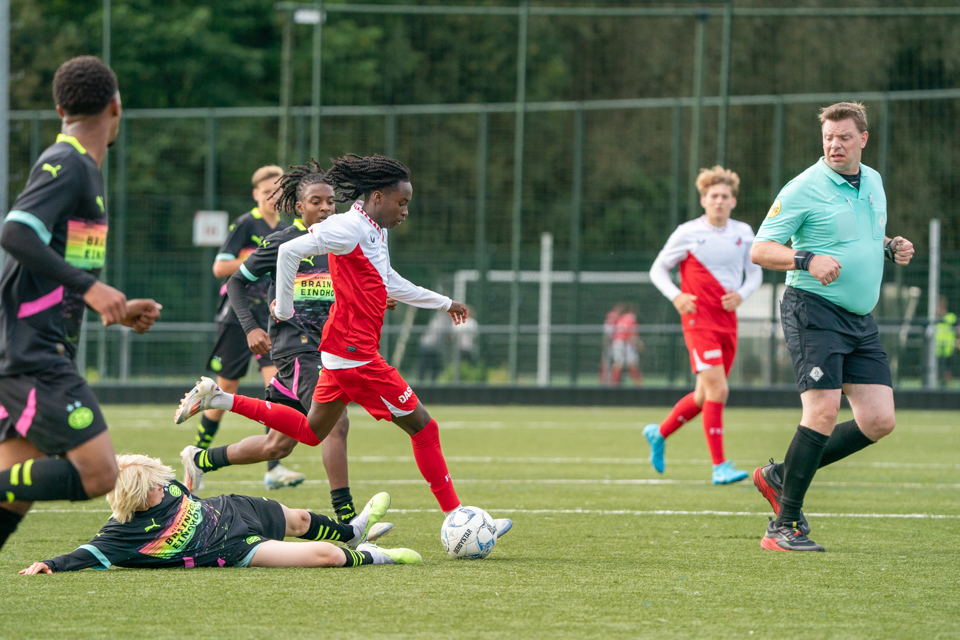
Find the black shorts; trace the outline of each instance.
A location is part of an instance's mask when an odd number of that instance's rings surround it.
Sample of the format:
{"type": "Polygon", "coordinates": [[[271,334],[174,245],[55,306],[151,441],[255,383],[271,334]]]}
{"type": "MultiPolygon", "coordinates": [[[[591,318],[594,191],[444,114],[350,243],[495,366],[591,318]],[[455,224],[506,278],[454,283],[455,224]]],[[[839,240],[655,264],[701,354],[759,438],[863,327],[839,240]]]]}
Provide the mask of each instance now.
{"type": "Polygon", "coordinates": [[[781,305],[781,318],[785,339],[793,361],[800,393],[810,389],[841,389],[843,383],[882,385],[892,387],[892,379],[888,360],[880,341],[878,328],[871,314],[861,316],[850,312],[818,295],[787,286],[781,305]]]}
{"type": "Polygon", "coordinates": [[[64,360],[64,362],[40,371],[20,375],[0,377],[0,442],[13,438],[23,437],[45,454],[56,455],[69,451],[107,430],[107,426],[94,393],[77,371],[73,361],[64,360]]]}
{"type": "Polygon", "coordinates": [[[279,502],[265,498],[231,494],[226,497],[236,509],[239,516],[247,526],[249,531],[248,544],[252,544],[249,539],[250,536],[258,536],[265,539],[283,541],[285,536],[286,524],[283,509],[279,502]]]}
{"type": "Polygon", "coordinates": [[[266,389],[265,400],[291,407],[300,411],[306,415],[312,403],[312,399],[322,368],[320,351],[297,354],[293,357],[278,358],[276,363],[277,373],[266,389]]]}
{"type": "MultiPolygon", "coordinates": [[[[246,374],[250,358],[254,356],[247,343],[246,335],[241,325],[227,322],[219,324],[215,345],[208,359],[207,370],[228,380],[239,380],[246,374]]],[[[259,369],[269,366],[273,366],[273,362],[269,354],[262,356],[256,356],[259,369]]]]}

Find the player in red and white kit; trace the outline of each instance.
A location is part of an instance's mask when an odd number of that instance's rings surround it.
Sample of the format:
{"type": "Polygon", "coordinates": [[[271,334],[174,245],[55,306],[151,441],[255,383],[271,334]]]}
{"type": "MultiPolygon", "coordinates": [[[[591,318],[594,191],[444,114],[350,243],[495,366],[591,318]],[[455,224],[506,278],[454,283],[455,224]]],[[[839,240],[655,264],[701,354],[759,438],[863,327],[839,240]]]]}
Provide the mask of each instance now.
{"type": "Polygon", "coordinates": [[[619,386],[623,369],[626,368],[637,387],[642,384],[642,374],[639,367],[639,353],[643,346],[638,334],[639,325],[633,305],[628,305],[625,311],[619,315],[614,323],[610,346],[612,363],[610,375],[612,386],[619,386]]]}
{"type": "MultiPolygon", "coordinates": [[[[321,361],[323,366],[307,419],[291,408],[222,392],[209,380],[202,381],[184,399],[178,412],[221,407],[258,421],[309,446],[316,446],[330,433],[350,401],[359,404],[378,420],[391,420],[410,435],[416,464],[445,514],[460,506],[440,445],[438,426],[401,375],[383,360],[378,351],[387,296],[417,307],[446,311],[457,325],[467,317],[467,308],[461,303],[408,282],[391,268],[386,231],[405,221],[413,192],[409,171],[402,162],[382,156],[362,157],[350,154],[335,161],[325,178],[339,193],[338,201],[356,200],[350,210],[309,227],[308,233],[279,247],[276,276],[277,297],[272,313],[279,323],[293,318],[294,281],[301,259],[327,253],[335,300],[321,338],[321,361]]],[[[498,538],[513,526],[509,519],[496,520],[498,538]]]]}
{"type": "Polygon", "coordinates": [[[705,214],[699,218],[680,225],[671,235],[650,269],[651,280],[680,313],[685,341],[689,351],[692,369],[697,377],[695,390],[680,400],[663,423],[646,425],[644,434],[652,449],[651,461],[657,472],[664,472],[664,439],[702,412],[704,429],[713,464],[712,480],[715,485],[742,481],[749,473],[737,469],[723,455],[723,410],[728,394],[727,377],[734,361],[737,344],[737,323],[736,308],[758,288],[762,280],[762,270],[750,261],[750,251],[754,236],[751,226],[730,218],[738,194],[739,180],[737,174],[720,166],[701,170],[696,182],[705,214]],[[670,270],[679,263],[681,287],[677,288],[670,278],[670,270]]]}

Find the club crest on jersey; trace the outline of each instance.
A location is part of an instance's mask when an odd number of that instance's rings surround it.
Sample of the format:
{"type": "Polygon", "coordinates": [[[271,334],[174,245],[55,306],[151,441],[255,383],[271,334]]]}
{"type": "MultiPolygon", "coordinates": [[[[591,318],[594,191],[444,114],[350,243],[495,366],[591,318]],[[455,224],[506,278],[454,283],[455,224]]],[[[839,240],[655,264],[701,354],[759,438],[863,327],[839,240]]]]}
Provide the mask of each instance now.
{"type": "Polygon", "coordinates": [[[370,233],[369,240],[371,244],[375,244],[377,239],[377,235],[375,234],[371,234],[370,233]]]}

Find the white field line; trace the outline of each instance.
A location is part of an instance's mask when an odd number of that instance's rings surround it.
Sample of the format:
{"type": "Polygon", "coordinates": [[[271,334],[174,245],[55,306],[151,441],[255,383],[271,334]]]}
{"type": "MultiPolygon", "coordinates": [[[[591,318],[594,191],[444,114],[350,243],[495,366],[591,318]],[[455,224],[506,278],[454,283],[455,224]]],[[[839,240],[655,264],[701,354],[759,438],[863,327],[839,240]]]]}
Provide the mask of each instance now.
{"type": "MultiPolygon", "coordinates": [[[[724,511],[710,510],[649,510],[645,511],[631,510],[596,510],[574,509],[505,509],[492,508],[488,510],[496,514],[547,515],[634,516],[713,516],[758,517],[769,516],[769,512],[724,511]]],[[[920,513],[898,514],[872,513],[807,513],[810,517],[877,519],[960,519],[960,515],[949,515],[920,513]]],[[[30,514],[99,513],[110,513],[110,509],[36,509],[30,514]]],[[[390,509],[387,513],[405,514],[440,513],[439,509],[390,509]]]]}
{"type": "MultiPolygon", "coordinates": [[[[584,464],[649,465],[649,458],[538,457],[463,456],[444,456],[448,462],[465,463],[545,464],[584,464]]],[[[960,470],[960,463],[932,463],[844,461],[843,466],[850,467],[904,469],[935,469],[960,470]]],[[[367,463],[414,462],[413,456],[350,456],[349,462],[367,463]]],[[[667,465],[699,466],[712,464],[708,459],[667,459],[667,465]]],[[[322,462],[322,456],[300,456],[295,454],[291,457],[291,461],[322,462]]],[[[753,464],[761,461],[742,461],[753,464]]]]}

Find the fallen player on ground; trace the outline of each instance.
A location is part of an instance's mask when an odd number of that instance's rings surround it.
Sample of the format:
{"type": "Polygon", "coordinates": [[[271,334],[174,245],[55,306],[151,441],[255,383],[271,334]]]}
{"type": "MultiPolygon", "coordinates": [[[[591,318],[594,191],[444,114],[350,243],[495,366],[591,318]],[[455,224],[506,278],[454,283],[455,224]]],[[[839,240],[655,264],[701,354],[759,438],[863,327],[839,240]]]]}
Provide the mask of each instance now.
{"type": "Polygon", "coordinates": [[[350,524],[342,524],[326,516],[288,507],[267,498],[227,495],[201,499],[189,493],[184,485],[176,481],[173,470],[158,459],[140,455],[116,456],[120,471],[115,488],[106,496],[114,514],[90,542],[67,554],[33,564],[19,573],[28,575],[80,570],[87,568],[106,570],[112,565],[131,568],[256,567],[353,567],[370,564],[418,564],[423,561],[418,553],[409,549],[383,549],[365,542],[370,529],[386,512],[390,504],[389,493],[377,493],[350,524]],[[283,542],[286,536],[305,539],[310,542],[283,542]],[[330,542],[345,544],[341,548],[330,542]]]}

